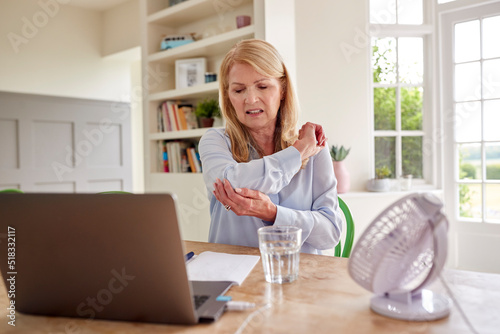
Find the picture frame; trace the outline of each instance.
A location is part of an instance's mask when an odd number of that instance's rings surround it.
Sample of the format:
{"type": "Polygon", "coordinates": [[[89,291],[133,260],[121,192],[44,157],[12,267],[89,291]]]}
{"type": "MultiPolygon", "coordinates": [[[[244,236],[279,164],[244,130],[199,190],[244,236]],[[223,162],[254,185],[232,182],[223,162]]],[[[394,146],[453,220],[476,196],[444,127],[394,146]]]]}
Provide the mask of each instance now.
{"type": "Polygon", "coordinates": [[[175,77],[176,89],[181,89],[191,87],[205,83],[206,62],[206,58],[202,57],[197,58],[175,60],[175,77]]]}

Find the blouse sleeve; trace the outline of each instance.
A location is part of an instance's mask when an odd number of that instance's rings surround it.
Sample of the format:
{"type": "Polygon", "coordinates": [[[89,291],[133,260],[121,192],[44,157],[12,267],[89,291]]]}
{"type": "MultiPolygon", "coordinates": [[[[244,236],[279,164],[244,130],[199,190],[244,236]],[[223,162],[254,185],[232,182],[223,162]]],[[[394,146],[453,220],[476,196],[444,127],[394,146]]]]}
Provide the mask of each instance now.
{"type": "Polygon", "coordinates": [[[199,148],[203,171],[204,180],[210,193],[214,190],[213,185],[216,179],[227,179],[234,188],[247,188],[260,191],[267,194],[275,194],[288,184],[293,177],[299,170],[301,166],[301,159],[299,151],[293,147],[288,148],[276,153],[260,159],[255,159],[245,163],[239,163],[234,160],[230,149],[230,145],[223,130],[210,129],[203,136],[200,141],[199,148]]]}
{"type": "Polygon", "coordinates": [[[329,153],[327,149],[324,149],[308,163],[313,163],[313,187],[312,192],[313,200],[311,210],[297,210],[278,205],[277,216],[274,225],[288,225],[292,224],[302,229],[302,240],[313,248],[321,250],[330,249],[336,246],[340,238],[342,227],[342,213],[339,207],[336,187],[337,181],[333,171],[332,162],[329,153]]]}

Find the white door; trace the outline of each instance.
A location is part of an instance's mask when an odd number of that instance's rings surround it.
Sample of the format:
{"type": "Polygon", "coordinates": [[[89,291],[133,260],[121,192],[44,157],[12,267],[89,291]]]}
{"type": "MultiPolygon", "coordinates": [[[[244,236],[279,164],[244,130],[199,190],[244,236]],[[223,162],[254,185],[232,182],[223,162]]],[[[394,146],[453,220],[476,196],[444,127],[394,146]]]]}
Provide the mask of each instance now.
{"type": "Polygon", "coordinates": [[[105,191],[121,190],[132,191],[130,104],[124,103],[27,94],[0,92],[0,189],[16,188],[26,192],[95,193],[105,191]]]}
{"type": "Polygon", "coordinates": [[[442,110],[444,129],[444,166],[445,204],[450,223],[451,264],[459,268],[482,271],[500,272],[500,1],[441,14],[440,20],[441,76],[442,110]]]}

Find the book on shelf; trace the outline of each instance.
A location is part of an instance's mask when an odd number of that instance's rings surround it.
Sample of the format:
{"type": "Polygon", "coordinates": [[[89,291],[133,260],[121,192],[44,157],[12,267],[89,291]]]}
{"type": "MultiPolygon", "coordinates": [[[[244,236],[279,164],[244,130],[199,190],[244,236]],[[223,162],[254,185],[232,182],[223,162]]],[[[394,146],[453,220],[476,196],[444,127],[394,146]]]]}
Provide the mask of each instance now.
{"type": "Polygon", "coordinates": [[[180,113],[181,115],[181,119],[183,116],[186,122],[186,127],[185,129],[189,130],[198,128],[198,122],[195,114],[194,113],[194,109],[192,104],[179,104],[180,113]]]}
{"type": "Polygon", "coordinates": [[[167,101],[167,106],[169,113],[170,120],[172,124],[172,131],[177,131],[181,130],[178,118],[177,110],[175,102],[169,101],[167,101]]]}
{"type": "Polygon", "coordinates": [[[168,154],[166,144],[165,142],[160,142],[161,144],[161,148],[162,154],[161,159],[162,157],[162,162],[161,166],[162,166],[164,172],[169,172],[168,159],[168,154]]]}
{"type": "Polygon", "coordinates": [[[158,108],[157,121],[158,126],[157,128],[158,132],[164,132],[186,130],[194,129],[198,128],[197,118],[195,116],[193,107],[191,104],[183,103],[179,103],[172,101],[166,101],[162,102],[158,108]]]}
{"type": "Polygon", "coordinates": [[[191,172],[197,172],[195,164],[192,153],[191,152],[192,148],[188,148],[187,151],[187,155],[191,172]]]}
{"type": "Polygon", "coordinates": [[[157,109],[157,128],[158,132],[165,132],[166,130],[164,127],[162,112],[162,105],[160,104],[157,109]]]}
{"type": "Polygon", "coordinates": [[[167,105],[166,103],[162,103],[158,108],[158,131],[160,132],[164,132],[173,131],[169,116],[168,115],[168,110],[167,105]]]}
{"type": "Polygon", "coordinates": [[[167,141],[163,140],[159,141],[158,170],[162,172],[171,173],[201,173],[202,171],[200,158],[199,154],[196,150],[194,143],[189,141],[182,141],[178,140],[174,141],[167,141]]]}

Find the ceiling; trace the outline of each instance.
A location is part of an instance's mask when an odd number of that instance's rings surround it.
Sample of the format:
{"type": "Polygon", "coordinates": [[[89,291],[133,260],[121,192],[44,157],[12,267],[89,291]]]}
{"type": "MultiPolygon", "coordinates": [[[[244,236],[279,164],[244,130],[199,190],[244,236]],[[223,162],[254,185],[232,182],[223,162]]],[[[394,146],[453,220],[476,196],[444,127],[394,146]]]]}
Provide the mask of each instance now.
{"type": "Polygon", "coordinates": [[[72,0],[68,4],[72,6],[88,9],[99,11],[102,11],[107,10],[123,3],[130,1],[131,0],[72,0]]]}

